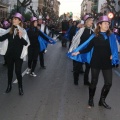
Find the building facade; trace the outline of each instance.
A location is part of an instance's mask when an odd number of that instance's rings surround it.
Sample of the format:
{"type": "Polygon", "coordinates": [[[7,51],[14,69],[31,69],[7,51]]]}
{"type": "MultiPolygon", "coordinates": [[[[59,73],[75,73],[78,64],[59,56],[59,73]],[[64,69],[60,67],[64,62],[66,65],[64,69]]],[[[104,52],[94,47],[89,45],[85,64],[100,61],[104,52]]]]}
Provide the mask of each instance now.
{"type": "Polygon", "coordinates": [[[95,13],[98,13],[98,5],[100,0],[91,0],[92,2],[92,6],[91,11],[95,13]]]}
{"type": "Polygon", "coordinates": [[[8,5],[6,1],[0,0],[0,18],[7,18],[8,14],[8,5]]]}
{"type": "Polygon", "coordinates": [[[43,12],[43,8],[46,8],[46,12],[53,12],[53,10],[55,14],[59,16],[59,10],[60,2],[56,0],[38,0],[38,6],[41,11],[41,14],[43,12]]]}
{"type": "Polygon", "coordinates": [[[83,0],[83,2],[81,4],[81,16],[85,16],[84,15],[92,12],[92,8],[91,10],[92,6],[92,1],[88,0],[83,0]]]}

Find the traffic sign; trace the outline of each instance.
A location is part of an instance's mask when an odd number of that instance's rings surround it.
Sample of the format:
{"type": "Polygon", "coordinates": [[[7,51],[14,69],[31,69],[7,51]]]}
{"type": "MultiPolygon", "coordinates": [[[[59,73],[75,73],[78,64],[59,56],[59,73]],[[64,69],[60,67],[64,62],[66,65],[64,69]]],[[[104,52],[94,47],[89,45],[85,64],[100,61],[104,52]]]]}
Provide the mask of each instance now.
{"type": "Polygon", "coordinates": [[[111,12],[109,13],[108,14],[108,18],[112,19],[114,16],[115,15],[111,12]]]}

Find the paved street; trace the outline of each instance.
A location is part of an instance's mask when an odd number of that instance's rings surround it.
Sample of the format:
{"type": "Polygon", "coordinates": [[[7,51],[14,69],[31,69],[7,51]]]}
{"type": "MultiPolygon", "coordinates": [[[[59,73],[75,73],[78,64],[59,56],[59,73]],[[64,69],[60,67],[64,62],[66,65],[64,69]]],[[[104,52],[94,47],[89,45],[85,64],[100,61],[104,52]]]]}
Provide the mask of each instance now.
{"type": "MultiPolygon", "coordinates": [[[[24,75],[23,80],[24,95],[19,97],[18,92],[18,87],[16,83],[13,83],[13,89],[12,89],[11,93],[5,95],[5,91],[7,86],[7,72],[6,67],[2,66],[3,60],[2,56],[0,56],[0,120],[120,120],[120,67],[116,69],[113,70],[113,85],[109,94],[106,100],[108,104],[110,104],[112,108],[111,110],[107,110],[102,107],[99,107],[98,104],[99,99],[102,86],[103,86],[103,77],[100,73],[99,82],[97,88],[97,90],[95,96],[95,107],[91,109],[87,109],[88,95],[88,87],[83,85],[83,76],[81,73],[79,80],[79,85],[77,86],[76,87],[73,83],[72,66],[72,61],[66,57],[67,48],[63,48],[61,47],[61,43],[59,41],[53,46],[54,45],[49,45],[47,53],[45,55],[45,64],[48,68],[45,70],[40,69],[39,65],[39,61],[35,72],[38,76],[34,78],[28,75],[24,75]]],[[[27,62],[24,62],[23,67],[23,72],[26,70],[27,66],[27,62]]],[[[15,75],[14,76],[13,82],[17,79],[15,75]]]]}

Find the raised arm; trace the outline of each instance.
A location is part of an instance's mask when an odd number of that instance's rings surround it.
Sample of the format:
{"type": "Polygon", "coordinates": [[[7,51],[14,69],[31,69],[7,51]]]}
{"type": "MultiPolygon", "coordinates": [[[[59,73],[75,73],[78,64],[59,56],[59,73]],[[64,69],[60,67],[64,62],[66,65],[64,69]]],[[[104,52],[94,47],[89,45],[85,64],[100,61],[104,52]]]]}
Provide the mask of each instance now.
{"type": "Polygon", "coordinates": [[[0,36],[0,42],[1,42],[7,39],[9,35],[9,33],[6,34],[2,36],[0,36]]]}
{"type": "Polygon", "coordinates": [[[94,44],[94,37],[89,43],[87,47],[84,49],[77,52],[72,53],[73,56],[75,56],[79,54],[83,54],[89,52],[92,48],[94,44]]]}
{"type": "Polygon", "coordinates": [[[39,35],[44,39],[49,42],[50,42],[48,38],[40,31],[39,30],[39,35]]]}

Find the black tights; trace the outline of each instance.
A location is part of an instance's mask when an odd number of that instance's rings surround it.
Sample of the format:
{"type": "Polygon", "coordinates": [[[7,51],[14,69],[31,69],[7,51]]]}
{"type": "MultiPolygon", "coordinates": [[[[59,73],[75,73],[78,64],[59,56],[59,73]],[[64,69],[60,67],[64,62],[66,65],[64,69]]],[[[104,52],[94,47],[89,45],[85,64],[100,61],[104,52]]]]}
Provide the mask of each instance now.
{"type": "Polygon", "coordinates": [[[39,55],[40,65],[42,67],[44,67],[44,51],[40,52],[39,51],[39,55]]]}
{"type": "MultiPolygon", "coordinates": [[[[83,63],[73,60],[73,68],[74,74],[73,72],[74,76],[75,77],[73,78],[78,80],[79,78],[79,74],[82,68],[83,63]]],[[[87,63],[85,63],[85,68],[86,66],[85,71],[84,78],[84,82],[88,82],[89,77],[90,65],[87,63]]]]}
{"type": "Polygon", "coordinates": [[[12,84],[13,75],[14,67],[15,65],[15,71],[18,82],[18,85],[21,86],[22,86],[22,66],[23,60],[18,58],[19,59],[15,59],[11,57],[8,57],[7,59],[8,73],[8,84],[12,84]]]}
{"type": "MultiPolygon", "coordinates": [[[[112,69],[108,69],[106,70],[102,70],[102,72],[104,79],[104,87],[109,90],[112,85],[112,69]]],[[[99,72],[100,74],[100,69],[97,69],[91,68],[91,74],[92,78],[90,86],[91,90],[92,89],[96,88],[98,82],[99,72]]]]}

